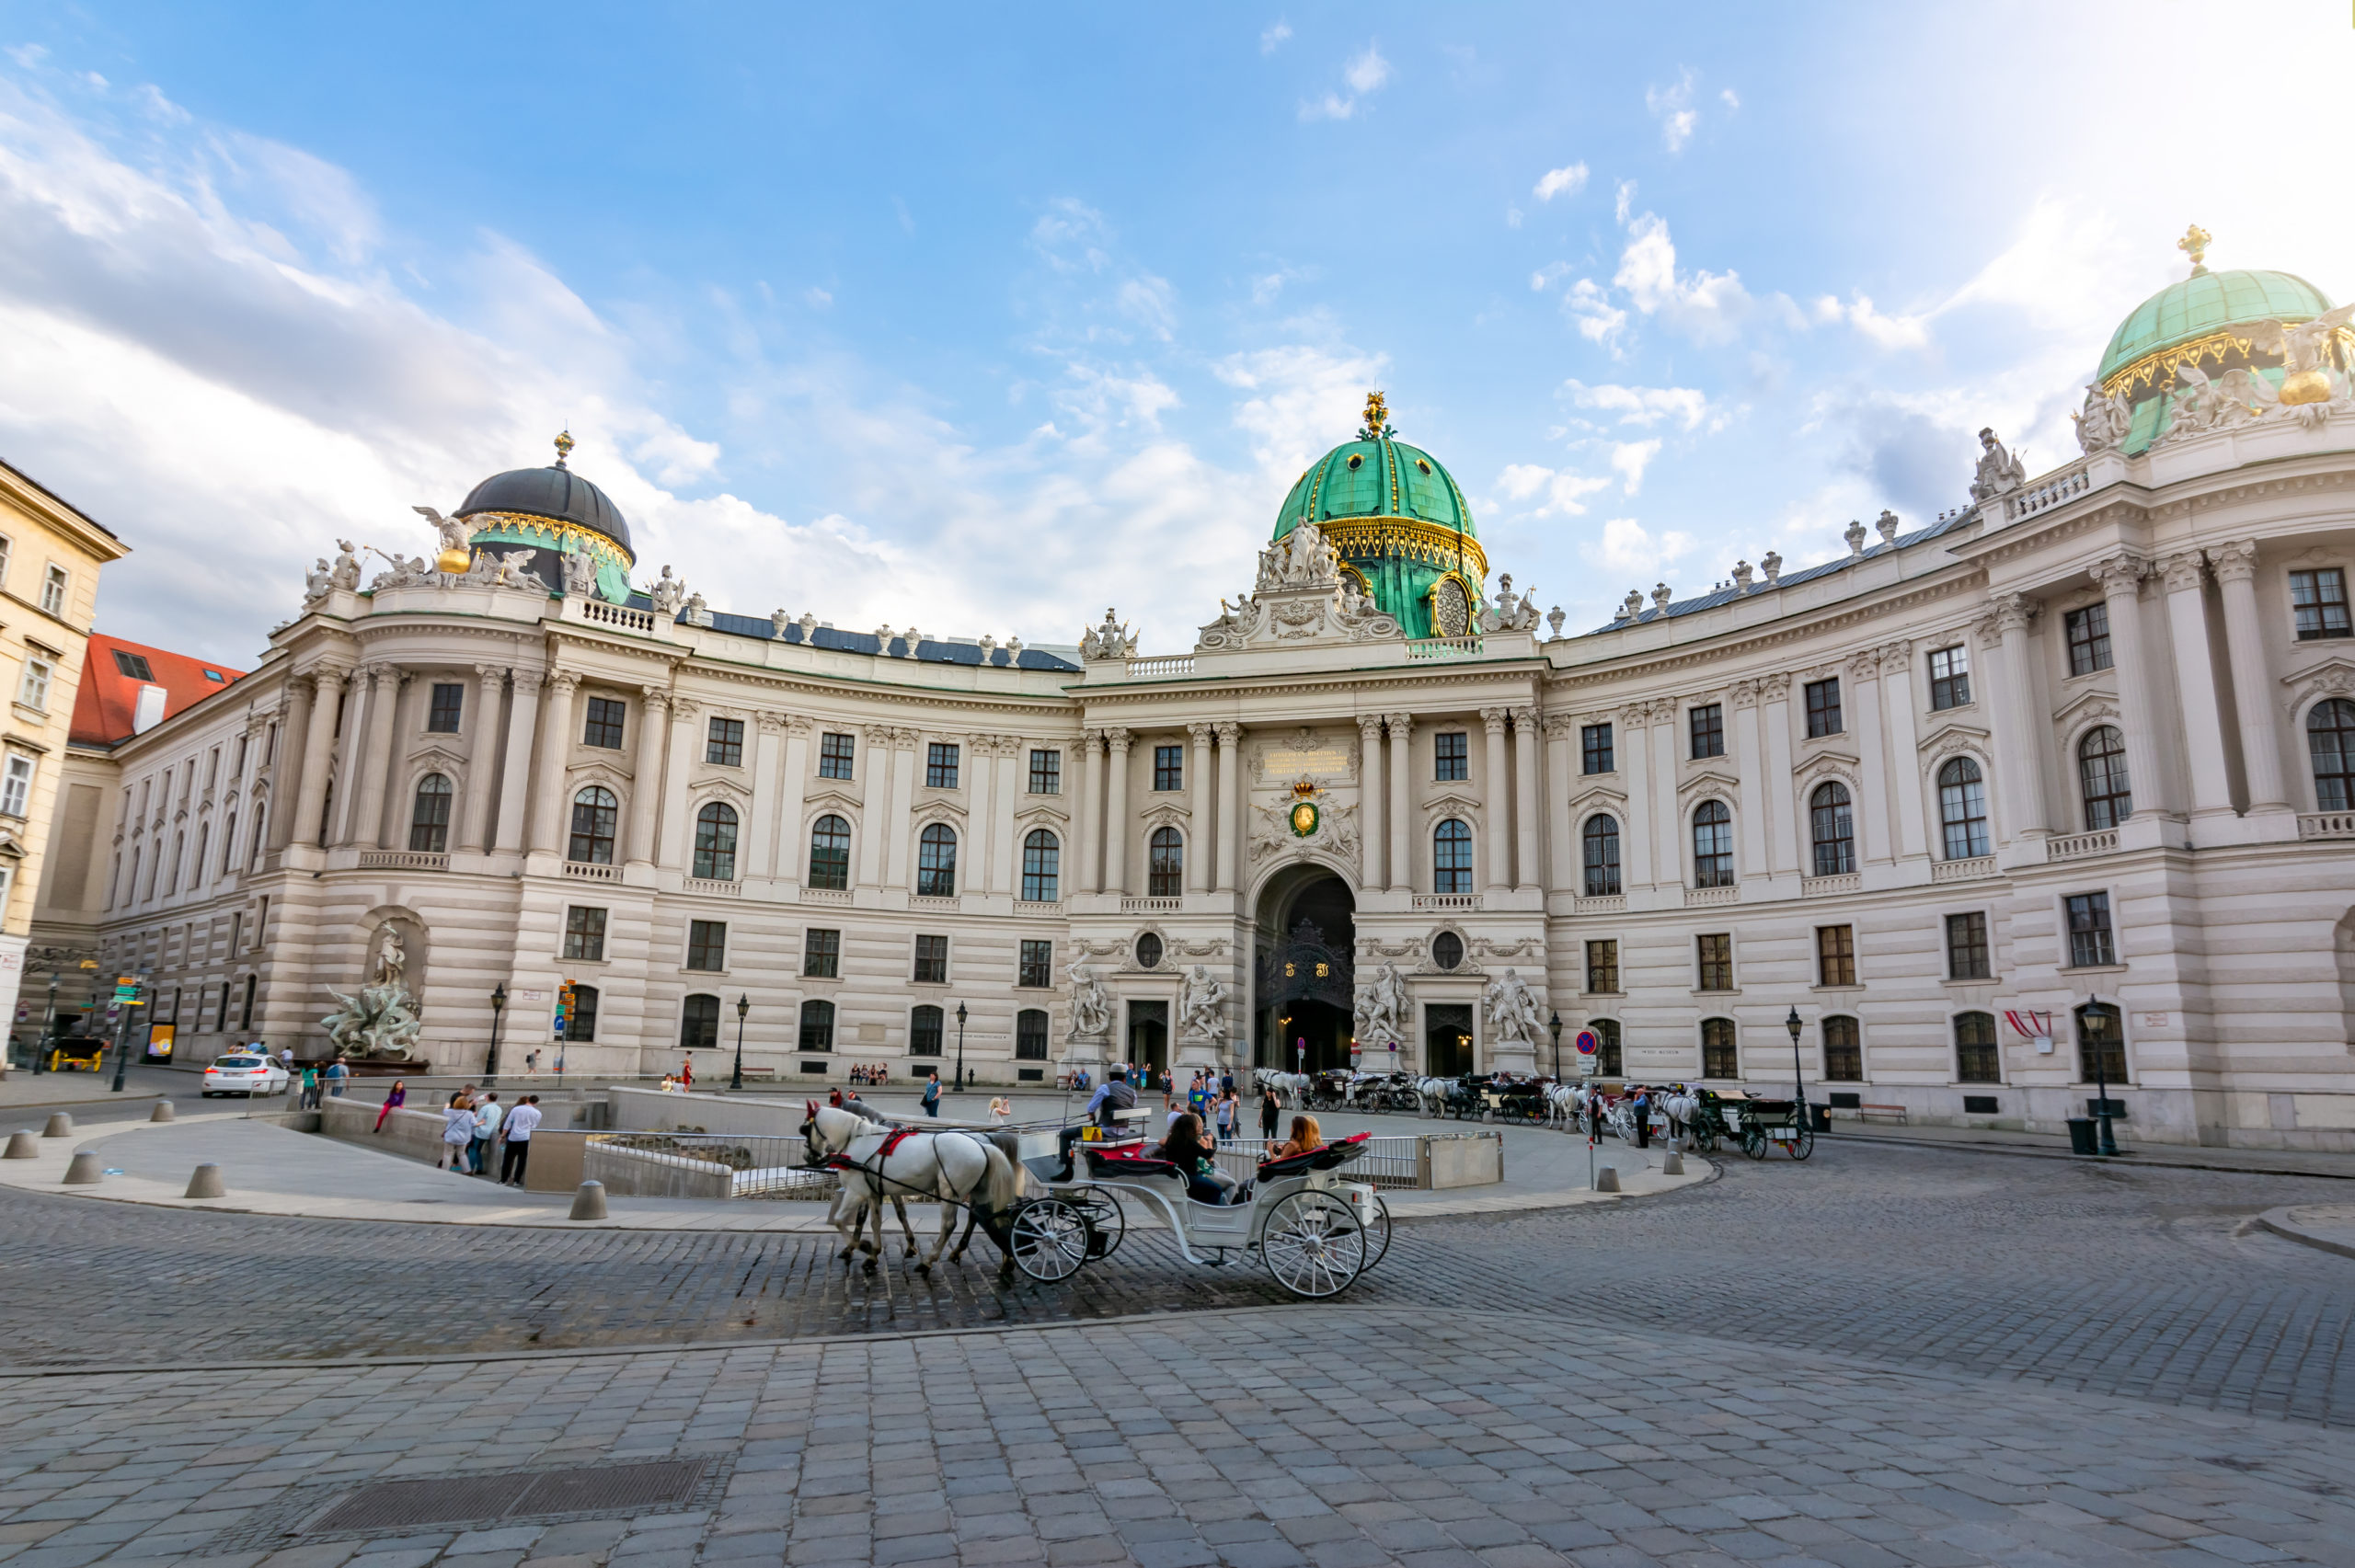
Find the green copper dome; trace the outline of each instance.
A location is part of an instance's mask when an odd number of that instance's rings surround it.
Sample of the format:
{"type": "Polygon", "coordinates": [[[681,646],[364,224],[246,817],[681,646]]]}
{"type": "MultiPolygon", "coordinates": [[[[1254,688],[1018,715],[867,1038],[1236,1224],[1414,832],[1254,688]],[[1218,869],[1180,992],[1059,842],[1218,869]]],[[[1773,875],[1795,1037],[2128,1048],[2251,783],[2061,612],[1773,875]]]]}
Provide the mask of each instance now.
{"type": "Polygon", "coordinates": [[[1280,511],[1272,537],[1282,538],[1302,521],[1393,517],[1415,519],[1476,538],[1476,531],[1462,492],[1445,468],[1423,450],[1397,441],[1385,433],[1341,444],[1311,465],[1293,486],[1280,511]]]}
{"type": "Polygon", "coordinates": [[[2295,325],[2332,309],[2329,299],[2307,280],[2286,272],[2240,269],[2217,272],[2201,269],[2147,298],[2120,324],[2101,361],[2097,379],[2109,391],[2113,378],[2150,359],[2216,335],[2234,325],[2276,320],[2295,325]]]}

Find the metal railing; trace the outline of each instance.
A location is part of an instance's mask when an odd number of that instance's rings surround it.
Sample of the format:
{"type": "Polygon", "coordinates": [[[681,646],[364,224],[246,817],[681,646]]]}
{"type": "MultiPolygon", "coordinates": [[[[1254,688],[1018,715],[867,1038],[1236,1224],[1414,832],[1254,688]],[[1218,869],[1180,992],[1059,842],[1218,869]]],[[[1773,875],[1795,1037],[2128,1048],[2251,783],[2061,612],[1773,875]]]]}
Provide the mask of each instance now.
{"type": "Polygon", "coordinates": [[[838,1190],[838,1178],[833,1171],[806,1169],[807,1145],[801,1136],[679,1132],[624,1131],[592,1134],[586,1143],[645,1172],[640,1196],[713,1196],[827,1200],[838,1190]]]}
{"type": "MultiPolygon", "coordinates": [[[[1366,1183],[1379,1189],[1415,1190],[1421,1185],[1419,1138],[1409,1136],[1378,1136],[1368,1139],[1369,1150],[1336,1173],[1341,1179],[1366,1183]]],[[[1222,1170],[1242,1180],[1253,1180],[1269,1145],[1265,1139],[1240,1138],[1222,1140],[1215,1156],[1222,1170]]]]}

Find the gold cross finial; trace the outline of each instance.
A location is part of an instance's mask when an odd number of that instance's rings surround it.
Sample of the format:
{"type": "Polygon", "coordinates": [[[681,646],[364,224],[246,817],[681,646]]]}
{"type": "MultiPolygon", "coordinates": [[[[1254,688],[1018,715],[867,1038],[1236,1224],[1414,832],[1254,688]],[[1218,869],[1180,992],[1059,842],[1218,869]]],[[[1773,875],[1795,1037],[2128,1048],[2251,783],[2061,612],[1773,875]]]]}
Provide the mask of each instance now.
{"type": "Polygon", "coordinates": [[[556,466],[561,468],[566,467],[566,461],[576,444],[567,429],[559,434],[554,443],[557,455],[556,466]]]}
{"type": "Polygon", "coordinates": [[[2183,237],[2177,242],[2177,247],[2187,254],[2193,265],[2195,276],[2204,269],[2204,252],[2213,236],[2195,223],[2188,226],[2183,237]]]}
{"type": "Polygon", "coordinates": [[[1377,439],[1388,432],[1388,416],[1385,395],[1381,390],[1368,392],[1365,404],[1364,423],[1361,437],[1368,440],[1377,439]]]}

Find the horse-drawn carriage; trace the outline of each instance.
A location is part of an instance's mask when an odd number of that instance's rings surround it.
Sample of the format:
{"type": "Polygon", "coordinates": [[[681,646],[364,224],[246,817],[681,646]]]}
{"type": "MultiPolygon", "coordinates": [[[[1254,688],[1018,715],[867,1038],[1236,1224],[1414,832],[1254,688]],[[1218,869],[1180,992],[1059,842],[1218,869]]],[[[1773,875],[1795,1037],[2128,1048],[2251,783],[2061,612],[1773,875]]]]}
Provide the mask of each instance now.
{"type": "Polygon", "coordinates": [[[1763,1160],[1770,1148],[1781,1148],[1794,1159],[1803,1161],[1812,1154],[1813,1132],[1799,1115],[1796,1101],[1753,1098],[1737,1090],[1722,1093],[1697,1090],[1688,1125],[1696,1148],[1703,1152],[1714,1152],[1721,1141],[1735,1143],[1752,1160],[1763,1160]]]}

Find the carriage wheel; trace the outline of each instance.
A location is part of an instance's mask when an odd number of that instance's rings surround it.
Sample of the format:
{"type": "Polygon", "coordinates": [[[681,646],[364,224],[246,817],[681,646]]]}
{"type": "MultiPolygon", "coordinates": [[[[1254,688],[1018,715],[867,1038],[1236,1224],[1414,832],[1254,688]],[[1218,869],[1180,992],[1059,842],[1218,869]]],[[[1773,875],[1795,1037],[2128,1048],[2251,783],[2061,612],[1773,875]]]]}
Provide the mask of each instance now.
{"type": "Polygon", "coordinates": [[[1088,1255],[1090,1260],[1110,1257],[1117,1250],[1125,1237],[1125,1213],[1117,1198],[1100,1188],[1088,1187],[1075,1190],[1067,1198],[1081,1214],[1088,1227],[1090,1234],[1088,1255]]]}
{"type": "Polygon", "coordinates": [[[1805,1161],[1812,1154],[1814,1137],[1811,1127],[1801,1126],[1797,1141],[1790,1146],[1790,1153],[1795,1160],[1805,1161]]]}
{"type": "Polygon", "coordinates": [[[1698,1127],[1694,1129],[1694,1138],[1696,1151],[1705,1154],[1714,1153],[1718,1147],[1719,1136],[1714,1128],[1698,1127]]]}
{"type": "Polygon", "coordinates": [[[1746,1156],[1755,1161],[1764,1159],[1767,1149],[1767,1142],[1763,1131],[1754,1127],[1748,1127],[1741,1133],[1741,1148],[1746,1156]]]}
{"type": "Polygon", "coordinates": [[[1392,1224],[1390,1211],[1378,1191],[1373,1196],[1374,1218],[1366,1228],[1367,1245],[1372,1251],[1361,1267],[1368,1270],[1373,1268],[1386,1253],[1391,1241],[1392,1224]]]}
{"type": "Polygon", "coordinates": [[[1261,1235],[1261,1256],[1273,1278],[1295,1296],[1313,1299],[1333,1296],[1348,1287],[1365,1267],[1369,1239],[1350,1205],[1326,1192],[1308,1189],[1281,1199],[1270,1214],[1261,1235]]]}
{"type": "Polygon", "coordinates": [[[1036,1280],[1051,1284],[1070,1277],[1086,1262],[1090,1247],[1090,1230],[1085,1213],[1075,1205],[1060,1198],[1051,1197],[1028,1201],[1019,1207],[1011,1225],[1008,1253],[1018,1269],[1036,1280]]]}

